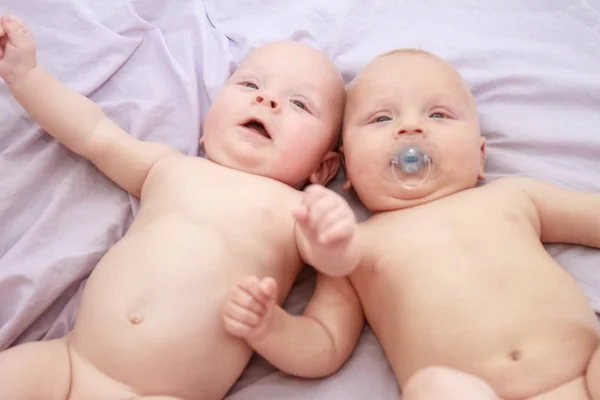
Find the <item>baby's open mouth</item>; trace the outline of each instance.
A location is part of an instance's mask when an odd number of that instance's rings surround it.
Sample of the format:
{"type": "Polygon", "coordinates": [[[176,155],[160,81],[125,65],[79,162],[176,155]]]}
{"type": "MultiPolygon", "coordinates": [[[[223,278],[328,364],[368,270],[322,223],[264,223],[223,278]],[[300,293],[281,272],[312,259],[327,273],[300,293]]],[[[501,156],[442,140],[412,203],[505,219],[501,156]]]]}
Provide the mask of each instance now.
{"type": "Polygon", "coordinates": [[[270,139],[271,137],[267,129],[264,124],[260,121],[256,119],[252,119],[243,124],[243,126],[254,131],[262,136],[263,136],[270,139]]]}

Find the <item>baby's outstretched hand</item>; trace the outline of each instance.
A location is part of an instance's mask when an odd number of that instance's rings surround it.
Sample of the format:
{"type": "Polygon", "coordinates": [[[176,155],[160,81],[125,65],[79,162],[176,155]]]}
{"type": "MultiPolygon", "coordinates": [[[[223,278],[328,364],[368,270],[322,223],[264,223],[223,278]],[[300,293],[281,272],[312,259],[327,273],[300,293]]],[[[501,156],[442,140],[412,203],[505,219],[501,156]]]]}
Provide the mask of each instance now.
{"type": "Polygon", "coordinates": [[[322,186],[318,185],[311,185],[305,190],[303,203],[294,213],[297,222],[310,242],[324,246],[341,246],[345,247],[351,240],[356,230],[357,226],[356,220],[354,214],[345,199],[333,191],[322,186]]]}
{"type": "Polygon", "coordinates": [[[4,15],[0,17],[0,76],[6,83],[10,83],[22,77],[36,66],[36,51],[34,39],[30,32],[23,22],[14,16],[4,15]]]}
{"type": "Polygon", "coordinates": [[[276,306],[277,292],[277,285],[274,279],[269,277],[263,278],[262,280],[255,276],[248,276],[239,284],[230,291],[226,300],[223,312],[223,320],[226,331],[235,336],[249,340],[258,338],[265,333],[272,319],[274,310],[276,306]]]}

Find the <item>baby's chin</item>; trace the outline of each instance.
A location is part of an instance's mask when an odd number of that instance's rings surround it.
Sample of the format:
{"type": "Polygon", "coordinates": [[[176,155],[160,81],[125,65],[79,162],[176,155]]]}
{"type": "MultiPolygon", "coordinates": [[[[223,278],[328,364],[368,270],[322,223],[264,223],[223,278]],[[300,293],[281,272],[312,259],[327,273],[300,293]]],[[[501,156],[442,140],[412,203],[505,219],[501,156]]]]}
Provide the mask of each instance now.
{"type": "Polygon", "coordinates": [[[360,189],[356,191],[363,204],[373,213],[378,213],[406,209],[429,203],[431,202],[453,194],[465,189],[466,188],[446,186],[439,188],[430,188],[426,187],[406,189],[400,186],[391,190],[379,193],[371,190],[361,195],[360,189]]]}

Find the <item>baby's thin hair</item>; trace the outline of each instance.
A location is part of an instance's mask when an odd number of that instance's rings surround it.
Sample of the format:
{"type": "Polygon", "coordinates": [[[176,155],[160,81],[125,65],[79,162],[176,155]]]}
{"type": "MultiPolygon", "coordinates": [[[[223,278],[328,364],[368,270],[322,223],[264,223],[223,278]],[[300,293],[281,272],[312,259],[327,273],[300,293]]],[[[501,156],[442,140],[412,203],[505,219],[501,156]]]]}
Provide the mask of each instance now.
{"type": "Polygon", "coordinates": [[[438,58],[437,56],[425,50],[420,49],[416,48],[398,48],[400,49],[395,49],[382,54],[377,57],[377,58],[381,58],[396,55],[422,55],[431,57],[438,58]]]}
{"type": "Polygon", "coordinates": [[[415,48],[398,48],[400,49],[395,49],[382,54],[378,57],[383,57],[391,55],[400,54],[426,54],[430,55],[431,53],[427,52],[427,51],[415,48]]]}
{"type": "Polygon", "coordinates": [[[452,64],[440,57],[436,55],[425,50],[414,48],[398,48],[400,49],[395,49],[382,54],[375,58],[379,58],[386,57],[396,55],[419,55],[428,56],[432,58],[443,62],[449,65],[457,72],[460,79],[464,84],[467,90],[469,95],[475,104],[471,90],[471,88],[467,85],[462,76],[458,71],[452,64]]]}
{"type": "MultiPolygon", "coordinates": [[[[397,55],[421,55],[433,57],[438,59],[438,57],[431,53],[425,50],[414,48],[398,48],[379,55],[375,57],[375,59],[387,57],[397,55]]],[[[356,78],[356,76],[346,87],[347,91],[351,88],[356,78]]]]}

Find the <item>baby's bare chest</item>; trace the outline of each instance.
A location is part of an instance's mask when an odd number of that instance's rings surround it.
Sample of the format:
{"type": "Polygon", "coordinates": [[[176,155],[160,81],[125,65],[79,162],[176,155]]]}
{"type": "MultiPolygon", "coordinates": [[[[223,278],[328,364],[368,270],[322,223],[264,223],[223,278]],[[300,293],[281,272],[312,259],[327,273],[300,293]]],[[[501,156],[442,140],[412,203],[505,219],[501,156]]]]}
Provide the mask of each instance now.
{"type": "Polygon", "coordinates": [[[189,221],[203,226],[232,232],[236,231],[277,230],[293,227],[292,209],[300,202],[299,192],[278,182],[265,178],[225,168],[200,159],[190,159],[168,167],[156,172],[145,189],[141,207],[153,210],[153,216],[170,215],[176,214],[189,221]]]}
{"type": "Polygon", "coordinates": [[[292,210],[300,201],[296,191],[279,183],[234,171],[208,167],[204,164],[186,161],[152,173],[144,187],[139,211],[121,246],[132,254],[142,252],[147,259],[177,258],[179,265],[187,264],[192,271],[199,265],[209,264],[220,270],[229,270],[233,268],[279,270],[282,265],[293,268],[300,263],[295,240],[292,210]]]}
{"type": "Polygon", "coordinates": [[[140,269],[156,271],[155,275],[146,273],[147,276],[161,276],[153,283],[182,283],[197,288],[210,281],[227,281],[226,286],[249,274],[274,276],[283,288],[290,286],[300,263],[295,241],[292,208],[294,201],[294,192],[276,184],[270,185],[266,182],[252,182],[252,177],[230,175],[219,176],[219,171],[209,171],[187,163],[184,168],[175,168],[155,174],[144,188],[139,210],[131,227],[124,238],[105,255],[102,265],[118,274],[125,274],[124,265],[131,265],[131,276],[137,276],[140,269]]]}
{"type": "MultiPolygon", "coordinates": [[[[496,366],[506,364],[506,359],[513,357],[516,343],[519,357],[524,354],[543,363],[555,356],[548,349],[558,349],[557,344],[564,343],[567,331],[589,336],[589,328],[597,322],[585,296],[574,280],[552,259],[540,242],[535,223],[527,209],[490,199],[486,202],[469,204],[468,197],[460,205],[449,203],[441,207],[423,208],[419,211],[381,215],[369,221],[370,256],[372,263],[355,274],[352,280],[362,301],[367,316],[401,378],[405,379],[419,367],[404,360],[422,360],[426,363],[462,365],[466,370],[480,364],[483,369],[470,371],[479,375],[492,377],[498,373],[496,366]],[[539,336],[548,332],[553,334],[545,347],[539,348],[539,336]]],[[[561,348],[560,355],[579,350],[561,348]]]]}
{"type": "Polygon", "coordinates": [[[403,257],[394,257],[401,264],[403,259],[414,263],[421,260],[430,262],[439,258],[448,261],[448,256],[452,255],[454,259],[481,257],[495,257],[509,249],[522,252],[530,248],[538,249],[541,245],[535,228],[527,212],[517,205],[499,202],[481,203],[486,200],[468,202],[468,197],[464,202],[450,201],[378,215],[368,222],[367,236],[372,245],[368,247],[373,249],[379,247],[378,252],[382,254],[403,254],[403,257]]]}
{"type": "Polygon", "coordinates": [[[359,271],[362,275],[358,290],[370,293],[384,293],[381,288],[392,285],[396,288],[388,293],[401,293],[412,299],[431,299],[430,293],[464,302],[464,293],[474,294],[478,292],[501,296],[505,292],[521,286],[526,291],[527,282],[545,280],[563,280],[563,274],[558,264],[548,255],[526,210],[520,209],[518,204],[509,204],[491,199],[469,198],[465,196],[459,201],[450,201],[436,205],[377,215],[367,222],[365,233],[368,243],[365,267],[359,271]]]}
{"type": "Polygon", "coordinates": [[[435,325],[447,316],[476,322],[479,314],[487,310],[494,309],[493,315],[507,313],[514,316],[523,311],[523,319],[532,310],[567,308],[569,313],[582,305],[581,294],[575,283],[545,249],[527,213],[504,203],[469,204],[467,198],[460,204],[449,203],[439,207],[424,207],[420,210],[382,214],[369,221],[367,236],[370,244],[368,257],[370,261],[352,279],[369,315],[377,309],[402,310],[402,318],[417,319],[419,323],[435,325]]]}

